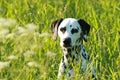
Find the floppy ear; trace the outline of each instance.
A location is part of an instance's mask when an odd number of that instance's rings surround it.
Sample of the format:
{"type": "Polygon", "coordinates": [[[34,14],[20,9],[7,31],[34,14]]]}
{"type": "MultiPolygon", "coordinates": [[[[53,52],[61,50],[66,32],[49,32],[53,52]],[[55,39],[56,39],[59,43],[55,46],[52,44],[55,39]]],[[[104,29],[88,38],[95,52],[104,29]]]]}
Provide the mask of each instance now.
{"type": "Polygon", "coordinates": [[[53,34],[53,39],[56,40],[57,38],[58,32],[58,28],[60,24],[63,20],[61,17],[60,19],[53,21],[51,25],[51,30],[53,34]]]}
{"type": "Polygon", "coordinates": [[[82,34],[84,35],[82,35],[85,42],[87,42],[87,36],[90,30],[90,25],[88,23],[81,19],[79,19],[78,22],[80,25],[82,29],[82,34]]]}

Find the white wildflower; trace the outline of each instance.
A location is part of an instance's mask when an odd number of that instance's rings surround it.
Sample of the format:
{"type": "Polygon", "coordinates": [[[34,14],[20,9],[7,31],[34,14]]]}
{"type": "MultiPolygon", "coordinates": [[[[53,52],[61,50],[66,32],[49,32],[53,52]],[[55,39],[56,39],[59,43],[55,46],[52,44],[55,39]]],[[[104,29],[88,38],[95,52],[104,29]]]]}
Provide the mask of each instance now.
{"type": "Polygon", "coordinates": [[[38,30],[38,26],[32,23],[30,23],[25,26],[29,32],[30,31],[38,30]]]}
{"type": "Polygon", "coordinates": [[[16,33],[11,33],[7,35],[6,36],[7,40],[9,38],[14,38],[15,34],[16,33]]]}
{"type": "Polygon", "coordinates": [[[0,35],[3,36],[7,35],[9,32],[9,30],[7,29],[4,29],[0,30],[0,35]]]}
{"type": "Polygon", "coordinates": [[[4,68],[9,67],[10,66],[10,62],[0,62],[0,71],[4,68]]]}
{"type": "Polygon", "coordinates": [[[6,42],[6,35],[9,34],[9,30],[7,29],[3,29],[1,30],[0,31],[0,41],[5,42],[6,42]]]}
{"type": "Polygon", "coordinates": [[[12,27],[16,25],[16,21],[12,19],[0,18],[0,27],[2,27],[7,28],[12,27]]]}
{"type": "Polygon", "coordinates": [[[34,36],[38,36],[38,38],[40,33],[38,32],[34,32],[33,34],[34,36]]]}
{"type": "Polygon", "coordinates": [[[45,54],[48,56],[55,56],[56,54],[56,53],[49,51],[45,54]]]}
{"type": "Polygon", "coordinates": [[[38,35],[40,36],[38,37],[49,37],[51,35],[48,33],[42,33],[38,35]]]}
{"type": "Polygon", "coordinates": [[[18,59],[18,57],[13,55],[11,55],[9,56],[8,57],[9,60],[14,60],[18,59]]]}
{"type": "Polygon", "coordinates": [[[33,61],[32,62],[28,62],[27,65],[30,67],[39,67],[40,66],[37,62],[33,61]]]}
{"type": "Polygon", "coordinates": [[[35,53],[30,51],[26,51],[23,55],[26,57],[30,57],[35,55],[35,53]]]}
{"type": "Polygon", "coordinates": [[[27,30],[23,27],[19,26],[16,28],[16,32],[19,34],[27,32],[25,31],[27,30]]]}

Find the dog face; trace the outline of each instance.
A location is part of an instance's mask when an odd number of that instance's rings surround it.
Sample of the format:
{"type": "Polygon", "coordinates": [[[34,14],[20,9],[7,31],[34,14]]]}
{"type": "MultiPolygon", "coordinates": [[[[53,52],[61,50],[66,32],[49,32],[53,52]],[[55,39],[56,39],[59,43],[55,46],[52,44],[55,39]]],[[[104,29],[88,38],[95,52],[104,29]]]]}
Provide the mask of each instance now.
{"type": "Polygon", "coordinates": [[[80,38],[80,33],[82,32],[79,24],[77,20],[68,18],[66,19],[64,19],[61,23],[58,28],[58,35],[60,38],[60,43],[61,47],[74,47],[72,46],[76,45],[76,41],[80,38]]]}
{"type": "Polygon", "coordinates": [[[87,41],[87,36],[89,32],[90,28],[90,27],[85,21],[80,19],[79,20],[72,18],[61,19],[63,18],[59,19],[53,22],[51,26],[51,29],[53,33],[53,37],[55,41],[57,37],[57,34],[60,38],[60,43],[61,47],[69,48],[74,46],[79,45],[80,40],[81,40],[85,39],[83,40],[87,41]]]}

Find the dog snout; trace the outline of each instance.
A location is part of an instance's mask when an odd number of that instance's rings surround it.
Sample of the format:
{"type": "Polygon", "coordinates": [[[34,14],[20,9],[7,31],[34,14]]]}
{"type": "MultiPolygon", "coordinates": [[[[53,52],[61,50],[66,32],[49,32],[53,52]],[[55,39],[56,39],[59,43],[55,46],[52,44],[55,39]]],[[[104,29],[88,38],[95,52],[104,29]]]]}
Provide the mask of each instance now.
{"type": "Polygon", "coordinates": [[[69,38],[65,38],[63,42],[65,44],[62,46],[66,47],[70,47],[71,45],[71,38],[67,37],[69,38]]]}

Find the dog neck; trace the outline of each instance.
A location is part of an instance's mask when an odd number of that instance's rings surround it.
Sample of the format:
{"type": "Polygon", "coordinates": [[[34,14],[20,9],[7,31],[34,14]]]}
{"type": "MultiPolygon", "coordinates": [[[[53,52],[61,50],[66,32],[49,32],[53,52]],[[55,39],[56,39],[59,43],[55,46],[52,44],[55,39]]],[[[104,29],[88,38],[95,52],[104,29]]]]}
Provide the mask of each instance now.
{"type": "Polygon", "coordinates": [[[66,63],[72,62],[69,60],[71,59],[73,63],[75,61],[79,61],[80,53],[82,46],[83,45],[78,45],[70,48],[63,48],[63,56],[62,61],[64,61],[66,63]]]}

